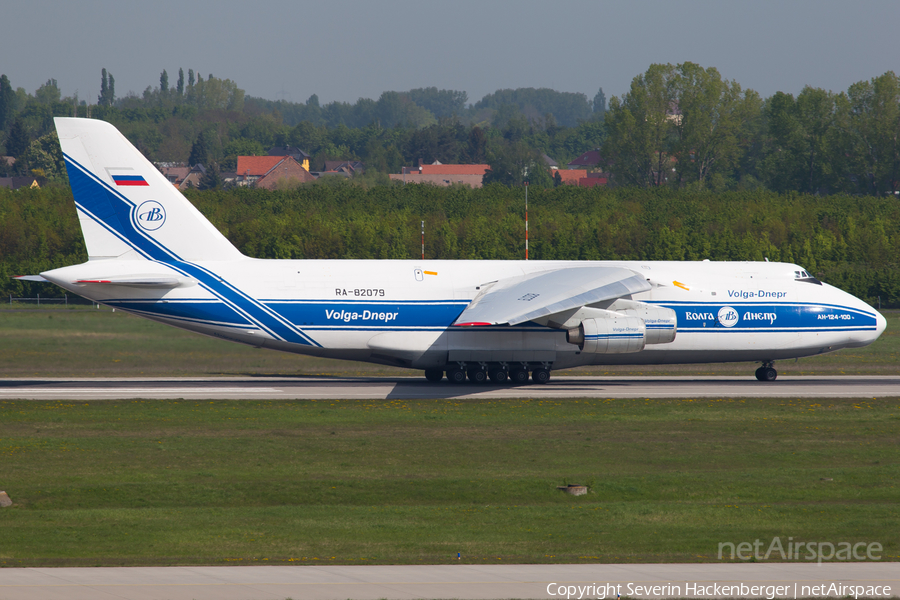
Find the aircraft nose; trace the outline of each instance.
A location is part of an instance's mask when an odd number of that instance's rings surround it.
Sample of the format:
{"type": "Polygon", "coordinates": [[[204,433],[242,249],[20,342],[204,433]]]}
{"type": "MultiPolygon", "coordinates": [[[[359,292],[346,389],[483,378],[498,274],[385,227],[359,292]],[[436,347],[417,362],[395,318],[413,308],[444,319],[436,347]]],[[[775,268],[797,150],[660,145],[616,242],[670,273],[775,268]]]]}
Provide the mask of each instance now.
{"type": "Polygon", "coordinates": [[[876,331],[873,339],[877,339],[884,332],[886,328],[886,318],[882,314],[875,310],[876,318],[876,331]]]}

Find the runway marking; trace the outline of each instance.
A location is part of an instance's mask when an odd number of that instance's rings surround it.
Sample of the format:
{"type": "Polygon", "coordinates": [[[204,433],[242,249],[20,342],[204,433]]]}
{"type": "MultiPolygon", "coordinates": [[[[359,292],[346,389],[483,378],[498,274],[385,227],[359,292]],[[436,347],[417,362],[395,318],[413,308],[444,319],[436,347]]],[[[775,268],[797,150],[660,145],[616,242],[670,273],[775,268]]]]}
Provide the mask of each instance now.
{"type": "Polygon", "coordinates": [[[228,388],[213,387],[207,388],[198,387],[188,388],[159,387],[153,388],[133,388],[129,387],[115,388],[26,388],[22,387],[15,390],[0,390],[0,393],[6,393],[15,392],[22,389],[27,389],[31,393],[46,393],[50,394],[59,393],[75,394],[120,393],[124,392],[131,393],[158,393],[162,391],[168,393],[207,393],[211,390],[224,393],[234,393],[249,392],[282,393],[283,390],[276,388],[262,388],[250,387],[228,388]]]}
{"type": "Polygon", "coordinates": [[[429,384],[416,378],[342,378],[338,379],[300,378],[146,379],[0,379],[0,399],[32,399],[36,400],[95,399],[105,400],[145,398],[149,399],[236,400],[248,399],[305,400],[341,399],[373,400],[444,399],[457,398],[488,399],[539,398],[559,399],[587,397],[664,399],[669,398],[715,398],[719,397],[748,398],[852,398],[897,397],[900,393],[900,376],[808,376],[781,377],[778,382],[764,383],[742,378],[712,377],[626,377],[620,378],[604,377],[558,378],[545,385],[499,386],[470,384],[453,385],[446,382],[429,384]]]}

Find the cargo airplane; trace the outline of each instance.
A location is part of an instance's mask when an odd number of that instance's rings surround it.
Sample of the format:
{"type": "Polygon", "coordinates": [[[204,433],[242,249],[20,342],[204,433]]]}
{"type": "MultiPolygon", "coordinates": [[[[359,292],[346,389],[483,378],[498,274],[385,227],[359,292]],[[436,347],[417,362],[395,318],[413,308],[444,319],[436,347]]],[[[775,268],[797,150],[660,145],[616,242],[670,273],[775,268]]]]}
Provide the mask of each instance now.
{"type": "Polygon", "coordinates": [[[799,265],[770,262],[331,260],[265,260],[243,256],[113,125],[97,120],[57,117],[55,121],[89,257],[88,262],[44,272],[40,277],[78,295],[122,311],[206,335],[259,347],[316,356],[370,362],[422,370],[429,381],[519,383],[547,383],[551,370],[585,365],[694,363],[748,361],[761,363],[755,376],[763,382],[777,379],[773,362],[871,344],[885,330],[885,318],[862,301],[815,278],[799,265]]]}

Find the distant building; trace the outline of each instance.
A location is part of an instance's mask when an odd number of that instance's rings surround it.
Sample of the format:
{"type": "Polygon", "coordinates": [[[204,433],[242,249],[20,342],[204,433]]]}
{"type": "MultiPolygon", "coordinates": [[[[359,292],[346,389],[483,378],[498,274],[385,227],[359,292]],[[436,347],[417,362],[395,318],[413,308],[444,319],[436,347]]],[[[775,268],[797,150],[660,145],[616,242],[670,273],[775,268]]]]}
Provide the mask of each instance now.
{"type": "Polygon", "coordinates": [[[237,166],[235,171],[237,175],[236,184],[240,186],[252,186],[256,181],[267,173],[280,162],[285,158],[282,156],[237,156],[237,166]]]}
{"type": "Polygon", "coordinates": [[[275,156],[238,156],[237,163],[235,186],[260,187],[266,189],[275,189],[277,182],[283,179],[295,179],[300,182],[312,181],[315,179],[303,165],[308,165],[308,157],[303,164],[291,155],[275,156]]]}
{"type": "Polygon", "coordinates": [[[594,149],[594,150],[586,152],[567,164],[568,169],[585,169],[589,171],[592,171],[600,168],[601,164],[605,165],[605,161],[600,154],[599,149],[594,149]]]}
{"type": "Polygon", "coordinates": [[[157,163],[156,165],[167,180],[178,188],[191,171],[191,167],[187,166],[182,163],[157,163]]]}
{"type": "Polygon", "coordinates": [[[389,174],[391,180],[406,183],[429,183],[440,186],[448,186],[452,184],[462,184],[477,188],[482,187],[484,174],[491,168],[486,164],[460,164],[446,165],[438,163],[430,165],[423,165],[419,167],[403,167],[401,174],[389,174]]]}
{"type": "Polygon", "coordinates": [[[15,190],[26,188],[40,189],[40,185],[38,183],[36,178],[31,176],[18,176],[14,177],[0,177],[0,187],[15,190]]]}
{"type": "Polygon", "coordinates": [[[351,177],[365,172],[365,167],[363,163],[359,161],[344,161],[336,160],[334,161],[325,161],[322,169],[321,170],[322,173],[344,173],[351,177]]]}
{"type": "Polygon", "coordinates": [[[188,173],[177,186],[179,190],[183,190],[191,188],[198,188],[201,178],[206,174],[206,169],[204,165],[199,163],[190,168],[188,173]]]}
{"type": "Polygon", "coordinates": [[[563,170],[555,169],[550,172],[551,176],[555,180],[558,174],[561,180],[560,183],[564,185],[579,185],[579,180],[582,178],[586,178],[588,174],[586,170],[580,169],[573,169],[563,170]]]}
{"type": "Polygon", "coordinates": [[[273,147],[268,150],[268,156],[273,157],[279,157],[290,156],[295,160],[308,172],[310,171],[310,155],[304,151],[291,146],[286,146],[284,147],[273,147]]]}
{"type": "Polygon", "coordinates": [[[580,178],[578,184],[581,187],[588,187],[607,186],[610,177],[609,173],[596,172],[594,173],[588,173],[586,177],[580,178]]]}
{"type": "Polygon", "coordinates": [[[236,172],[232,172],[220,171],[220,175],[223,181],[223,187],[228,188],[237,186],[237,176],[236,172]]]}
{"type": "Polygon", "coordinates": [[[280,184],[305,183],[315,181],[315,178],[295,159],[291,156],[280,157],[280,161],[267,172],[255,181],[254,187],[271,190],[276,189],[280,184]]]}

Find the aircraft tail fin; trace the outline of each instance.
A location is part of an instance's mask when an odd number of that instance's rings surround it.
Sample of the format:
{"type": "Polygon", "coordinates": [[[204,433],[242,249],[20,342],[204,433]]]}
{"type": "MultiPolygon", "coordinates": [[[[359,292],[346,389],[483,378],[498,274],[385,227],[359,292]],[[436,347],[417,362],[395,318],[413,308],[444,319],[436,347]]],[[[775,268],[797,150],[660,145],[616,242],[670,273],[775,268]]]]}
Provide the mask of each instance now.
{"type": "Polygon", "coordinates": [[[99,120],[57,117],[55,122],[77,210],[90,259],[141,258],[166,262],[172,261],[229,260],[243,256],[112,124],[99,120]]]}

